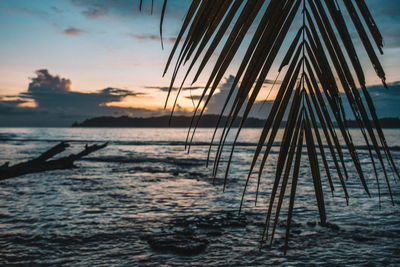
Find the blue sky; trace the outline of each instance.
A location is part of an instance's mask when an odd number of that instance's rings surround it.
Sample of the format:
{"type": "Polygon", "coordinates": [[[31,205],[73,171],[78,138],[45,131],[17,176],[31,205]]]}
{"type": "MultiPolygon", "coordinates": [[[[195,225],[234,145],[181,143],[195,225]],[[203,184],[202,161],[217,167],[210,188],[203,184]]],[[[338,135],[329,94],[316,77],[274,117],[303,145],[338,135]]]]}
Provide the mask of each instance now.
{"type": "MultiPolygon", "coordinates": [[[[161,78],[162,66],[168,54],[167,50],[169,46],[163,51],[159,42],[145,38],[151,36],[158,36],[159,15],[150,16],[148,8],[144,8],[142,15],[138,11],[137,1],[113,1],[116,6],[97,16],[90,16],[88,12],[93,9],[89,1],[71,1],[67,0],[47,1],[14,1],[0,1],[0,32],[2,39],[0,46],[2,57],[0,65],[0,90],[7,93],[26,90],[28,79],[38,69],[47,68],[51,72],[70,78],[73,82],[74,90],[84,91],[100,89],[109,86],[136,89],[142,86],[166,84],[161,78]],[[126,6],[131,7],[127,11],[126,6]]],[[[184,15],[185,5],[181,5],[179,14],[172,13],[167,19],[166,23],[170,27],[165,27],[166,37],[173,37],[178,28],[179,17],[184,15]]],[[[102,1],[91,1],[98,3],[102,1]]]]}
{"type": "MultiPolygon", "coordinates": [[[[132,92],[132,94],[115,99],[115,91],[111,93],[110,102],[100,102],[100,106],[112,106],[113,114],[146,115],[163,114],[162,108],[166,95],[165,91],[158,89],[169,85],[169,75],[162,79],[163,68],[172,46],[173,39],[178,32],[187,8],[190,4],[190,0],[169,0],[164,27],[165,47],[162,51],[159,36],[159,29],[161,0],[154,0],[154,15],[150,15],[150,0],[145,0],[142,12],[138,10],[139,0],[37,0],[33,1],[11,0],[0,0],[0,56],[0,97],[12,107],[11,103],[19,99],[11,97],[27,93],[30,78],[36,77],[35,71],[46,69],[53,76],[68,79],[71,84],[69,90],[74,93],[91,94],[103,94],[105,88],[116,88],[132,92]]],[[[379,57],[386,71],[388,83],[400,81],[400,0],[366,0],[385,40],[384,56],[379,57]]],[[[360,57],[365,66],[368,85],[377,85],[381,81],[376,76],[364,52],[360,52],[360,57]]],[[[188,90],[181,99],[180,104],[184,113],[191,103],[188,90]]],[[[34,107],[33,101],[17,105],[24,108],[34,107]]],[[[204,85],[206,76],[203,76],[195,86],[204,85]]],[[[227,80],[230,74],[234,74],[234,65],[226,75],[227,80]]],[[[363,50],[360,43],[356,40],[357,45],[363,50]]],[[[299,27],[294,24],[294,31],[299,27]]],[[[275,78],[273,71],[270,78],[275,78]]],[[[86,115],[92,115],[98,111],[86,115]]]]}

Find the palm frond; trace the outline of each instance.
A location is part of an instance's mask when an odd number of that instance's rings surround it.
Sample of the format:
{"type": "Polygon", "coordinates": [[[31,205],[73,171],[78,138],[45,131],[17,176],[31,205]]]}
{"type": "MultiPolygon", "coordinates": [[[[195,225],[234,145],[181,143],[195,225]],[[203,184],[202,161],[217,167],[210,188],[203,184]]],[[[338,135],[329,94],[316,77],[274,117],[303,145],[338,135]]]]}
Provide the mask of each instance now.
{"type": "MultiPolygon", "coordinates": [[[[344,101],[347,101],[365,142],[377,182],[379,198],[381,193],[378,165],[382,171],[392,203],[393,199],[388,176],[388,166],[400,178],[399,174],[387,144],[371,98],[366,88],[364,72],[346,22],[344,12],[348,13],[376,73],[386,88],[385,73],[374,50],[369,33],[381,54],[383,45],[382,37],[364,0],[343,0],[203,0],[193,0],[166,65],[164,73],[173,68],[166,106],[179,73],[186,67],[180,87],[191,77],[194,84],[205,71],[205,66],[211,65],[212,69],[194,112],[186,140],[189,150],[200,120],[219,85],[236,58],[240,57],[240,63],[212,137],[207,162],[210,158],[210,151],[216,146],[213,171],[215,180],[228,135],[233,131],[233,123],[240,115],[242,119],[236,131],[224,178],[224,190],[227,183],[230,164],[240,132],[254,105],[265,81],[279,53],[285,53],[277,71],[285,73],[269,114],[265,114],[265,123],[260,135],[248,173],[240,206],[241,211],[247,188],[253,172],[259,162],[256,196],[256,204],[264,168],[282,122],[287,117],[276,164],[276,171],[270,196],[262,242],[268,235],[273,208],[277,202],[270,243],[272,242],[288,184],[292,171],[291,189],[289,201],[285,247],[286,252],[298,180],[303,144],[306,148],[321,223],[325,224],[327,220],[324,201],[323,183],[324,171],[332,194],[334,190],[334,180],[336,175],[347,203],[350,197],[346,187],[346,181],[349,177],[348,168],[345,163],[345,149],[348,153],[366,194],[371,195],[367,180],[346,121],[344,101]],[[286,45],[289,31],[299,21],[299,28],[290,45],[286,45]],[[224,125],[220,125],[222,116],[227,112],[229,117],[224,125]],[[222,130],[219,140],[214,143],[219,126],[222,130]],[[216,62],[211,62],[212,56],[218,50],[216,62]],[[333,167],[328,164],[327,155],[333,160],[333,167]],[[339,140],[344,140],[344,150],[339,140]],[[240,54],[242,46],[246,52],[240,54]]],[[[179,90],[172,106],[173,113],[179,94],[179,90]]],[[[167,1],[165,0],[162,13],[161,26],[167,1]]]]}

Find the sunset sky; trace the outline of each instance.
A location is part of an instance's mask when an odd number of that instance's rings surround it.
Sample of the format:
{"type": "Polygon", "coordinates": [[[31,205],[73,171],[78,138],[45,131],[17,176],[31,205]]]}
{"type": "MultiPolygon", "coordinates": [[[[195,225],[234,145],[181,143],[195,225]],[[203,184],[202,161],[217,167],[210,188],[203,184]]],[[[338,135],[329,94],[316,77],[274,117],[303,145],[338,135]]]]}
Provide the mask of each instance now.
{"type": "MultiPolygon", "coordinates": [[[[150,1],[144,1],[144,7],[141,14],[138,9],[138,0],[43,0],[33,1],[11,0],[0,0],[0,112],[0,125],[13,125],[12,121],[28,125],[35,125],[44,118],[39,114],[47,114],[48,119],[65,123],[98,115],[118,115],[147,116],[165,114],[162,109],[166,95],[165,87],[169,86],[170,72],[162,79],[163,68],[190,2],[189,0],[169,0],[164,27],[164,50],[161,49],[159,30],[161,0],[155,1],[154,14],[150,15],[150,1]],[[55,89],[66,94],[43,96],[40,90],[54,91],[55,89]],[[31,79],[39,76],[35,84],[31,79]],[[48,114],[60,114],[57,118],[48,114]]],[[[391,101],[400,101],[399,91],[400,69],[400,2],[396,0],[366,0],[385,40],[384,54],[380,59],[386,72],[387,81],[393,85],[390,91],[380,91],[379,80],[367,58],[359,41],[354,41],[360,51],[361,60],[366,65],[365,69],[368,85],[377,90],[378,114],[385,116],[400,116],[398,108],[386,110],[391,101]],[[380,101],[385,109],[379,110],[380,101]]],[[[198,95],[208,75],[203,75],[191,90],[186,90],[179,101],[181,114],[191,110],[192,104],[189,94],[198,95]]],[[[235,73],[235,65],[226,73],[225,86],[232,80],[235,73]]],[[[276,73],[272,71],[269,79],[274,79],[276,73]]]]}

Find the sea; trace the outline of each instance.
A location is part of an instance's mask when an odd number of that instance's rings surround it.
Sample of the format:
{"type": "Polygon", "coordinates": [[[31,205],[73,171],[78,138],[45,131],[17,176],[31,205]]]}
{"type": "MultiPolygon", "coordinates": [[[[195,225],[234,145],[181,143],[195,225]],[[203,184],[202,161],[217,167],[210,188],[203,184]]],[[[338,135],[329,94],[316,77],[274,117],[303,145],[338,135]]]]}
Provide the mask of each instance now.
{"type": "MultiPolygon", "coordinates": [[[[206,166],[208,149],[213,129],[204,128],[198,129],[189,152],[185,147],[186,128],[0,128],[0,165],[6,162],[13,164],[34,158],[61,141],[67,141],[71,146],[58,157],[80,152],[87,145],[109,142],[107,147],[95,152],[76,162],[77,168],[30,174],[0,181],[0,265],[133,266],[269,266],[273,265],[294,266],[400,266],[400,180],[390,173],[389,178],[393,194],[394,206],[391,201],[381,168],[377,165],[382,196],[379,201],[376,179],[368,152],[357,130],[350,130],[371,192],[371,198],[365,192],[347,151],[344,156],[350,177],[346,182],[350,198],[347,206],[337,175],[333,174],[335,190],[332,195],[325,174],[322,178],[328,225],[319,225],[319,216],[307,154],[303,152],[287,254],[284,251],[288,198],[284,201],[273,242],[260,244],[278,157],[279,143],[275,144],[263,172],[257,204],[255,198],[257,171],[251,177],[241,213],[238,212],[243,191],[252,158],[261,129],[243,129],[235,149],[224,191],[224,177],[232,140],[228,139],[216,178],[212,174],[212,163],[206,166]]],[[[400,129],[384,129],[395,162],[400,168],[400,129]]],[[[215,155],[215,147],[211,153],[211,161],[215,155]]],[[[333,173],[332,159],[328,158],[333,173]]]]}

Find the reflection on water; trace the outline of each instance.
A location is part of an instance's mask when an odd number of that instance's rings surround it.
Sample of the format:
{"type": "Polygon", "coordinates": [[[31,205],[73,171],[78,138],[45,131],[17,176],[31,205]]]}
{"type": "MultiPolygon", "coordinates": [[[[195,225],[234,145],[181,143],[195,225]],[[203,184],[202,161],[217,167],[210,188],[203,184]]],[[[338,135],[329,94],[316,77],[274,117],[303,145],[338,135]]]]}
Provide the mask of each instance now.
{"type": "MultiPolygon", "coordinates": [[[[236,218],[243,187],[259,129],[248,129],[244,130],[234,157],[225,193],[221,192],[223,170],[213,186],[210,169],[204,168],[211,129],[199,129],[189,156],[184,150],[182,143],[185,139],[186,129],[130,129],[18,128],[14,129],[0,128],[0,160],[13,163],[34,157],[61,140],[71,141],[72,148],[66,153],[80,150],[85,142],[111,141],[109,147],[99,151],[78,163],[79,169],[32,174],[0,182],[0,264],[55,264],[88,265],[100,264],[145,265],[262,265],[281,264],[386,265],[400,262],[400,234],[399,183],[392,182],[396,206],[391,206],[386,187],[382,188],[382,206],[379,210],[375,178],[368,157],[368,152],[362,149],[361,137],[354,133],[354,139],[360,149],[360,156],[373,197],[368,200],[352,167],[348,184],[351,204],[347,208],[336,176],[334,197],[330,195],[327,180],[323,182],[325,193],[329,225],[325,228],[317,224],[318,217],[311,177],[307,165],[301,170],[288,255],[283,257],[282,247],[284,239],[286,209],[285,205],[273,246],[259,250],[258,244],[266,211],[278,146],[274,148],[265,170],[261,186],[262,192],[257,207],[254,207],[255,175],[246,196],[243,216],[236,218]],[[173,251],[160,250],[150,246],[149,238],[160,235],[182,233],[207,241],[205,251],[190,256],[182,255],[173,251]]],[[[400,153],[395,147],[400,147],[399,130],[385,130],[389,145],[393,148],[395,161],[400,166],[400,153]]]]}

